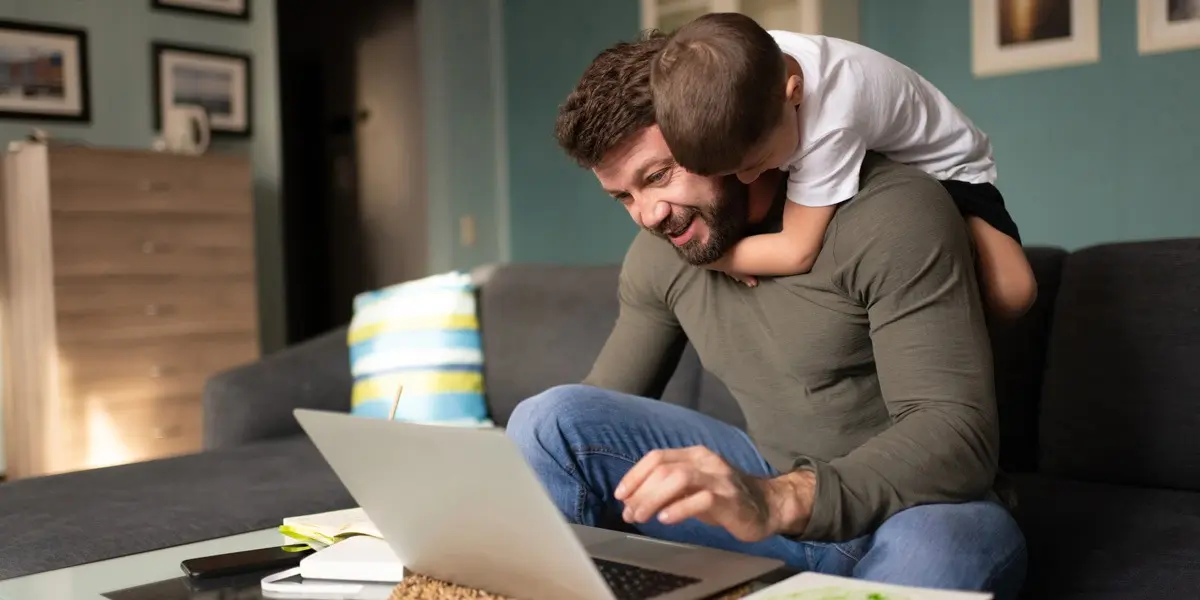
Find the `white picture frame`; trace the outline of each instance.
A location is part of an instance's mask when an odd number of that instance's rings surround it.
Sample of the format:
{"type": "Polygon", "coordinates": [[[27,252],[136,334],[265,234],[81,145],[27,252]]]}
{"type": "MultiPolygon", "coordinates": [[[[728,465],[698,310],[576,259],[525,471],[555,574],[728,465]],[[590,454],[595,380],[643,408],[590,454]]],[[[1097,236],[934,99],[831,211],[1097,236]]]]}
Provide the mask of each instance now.
{"type": "Polygon", "coordinates": [[[0,20],[0,119],[72,121],[91,122],[90,77],[88,62],[88,36],[86,30],[25,22],[0,20]]]}
{"type": "Polygon", "coordinates": [[[155,41],[152,45],[154,100],[154,127],[161,130],[164,116],[174,104],[191,104],[203,106],[208,114],[213,135],[250,136],[253,131],[252,60],[249,54],[227,50],[187,46],[155,41]]]}
{"type": "Polygon", "coordinates": [[[1099,0],[972,0],[972,72],[975,77],[988,77],[1090,64],[1100,61],[1099,22],[1099,0]]]}
{"type": "Polygon", "coordinates": [[[1200,0],[1138,0],[1138,52],[1142,55],[1148,55],[1200,48],[1200,0]]]}
{"type": "Polygon", "coordinates": [[[151,0],[151,6],[155,9],[188,13],[194,15],[215,17],[247,21],[250,20],[250,0],[151,0]]]}

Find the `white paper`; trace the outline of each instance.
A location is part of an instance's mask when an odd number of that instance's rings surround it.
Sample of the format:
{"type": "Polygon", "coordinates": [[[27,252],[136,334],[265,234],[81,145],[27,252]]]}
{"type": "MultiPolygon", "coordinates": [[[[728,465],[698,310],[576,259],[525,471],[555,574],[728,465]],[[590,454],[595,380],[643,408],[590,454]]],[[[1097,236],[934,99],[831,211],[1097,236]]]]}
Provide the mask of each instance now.
{"type": "Polygon", "coordinates": [[[746,597],[745,600],[993,600],[993,595],[988,593],[951,591],[892,585],[808,572],[804,572],[746,597]]]}

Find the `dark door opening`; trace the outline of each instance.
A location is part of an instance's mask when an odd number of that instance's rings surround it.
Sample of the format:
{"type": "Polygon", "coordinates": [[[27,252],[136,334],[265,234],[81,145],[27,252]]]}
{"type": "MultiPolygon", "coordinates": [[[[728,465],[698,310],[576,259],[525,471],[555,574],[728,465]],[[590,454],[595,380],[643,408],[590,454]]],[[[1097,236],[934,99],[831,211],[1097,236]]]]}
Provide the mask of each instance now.
{"type": "Polygon", "coordinates": [[[324,0],[289,0],[276,3],[278,34],[283,173],[282,190],[288,344],[296,343],[348,322],[355,294],[425,274],[426,223],[422,119],[415,0],[356,0],[347,3],[324,0]]]}

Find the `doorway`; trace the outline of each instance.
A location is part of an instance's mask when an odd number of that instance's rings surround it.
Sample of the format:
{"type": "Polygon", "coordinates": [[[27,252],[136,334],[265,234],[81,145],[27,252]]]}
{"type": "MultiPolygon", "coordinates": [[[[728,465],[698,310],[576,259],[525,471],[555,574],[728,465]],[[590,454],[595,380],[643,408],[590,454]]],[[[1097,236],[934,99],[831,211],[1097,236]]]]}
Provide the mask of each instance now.
{"type": "Polygon", "coordinates": [[[278,30],[283,173],[282,186],[288,344],[299,342],[349,322],[355,294],[424,275],[426,270],[427,209],[425,205],[422,112],[415,0],[357,0],[337,3],[326,0],[289,0],[276,3],[278,30]]]}

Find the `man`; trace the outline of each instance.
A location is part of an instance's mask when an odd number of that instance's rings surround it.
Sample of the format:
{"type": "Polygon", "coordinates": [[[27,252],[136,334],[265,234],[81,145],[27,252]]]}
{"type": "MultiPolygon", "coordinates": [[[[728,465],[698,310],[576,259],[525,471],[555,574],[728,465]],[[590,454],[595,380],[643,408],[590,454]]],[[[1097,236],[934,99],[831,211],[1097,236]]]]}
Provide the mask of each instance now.
{"type": "Polygon", "coordinates": [[[1025,576],[1024,536],[992,490],[997,475],[998,431],[988,339],[965,224],[942,186],[917,170],[869,153],[862,166],[861,191],[835,214],[817,260],[808,274],[763,280],[753,289],[704,267],[744,235],[778,227],[783,198],[754,203],[735,179],[700,177],[677,168],[655,123],[649,92],[649,62],[663,38],[616,45],[595,58],[561,109],[557,126],[558,143],[579,163],[590,170],[642,229],[626,255],[619,281],[620,314],[608,340],[584,384],[557,387],[518,405],[507,429],[567,519],[586,525],[630,524],[648,536],[779,558],[795,568],[901,584],[994,591],[998,598],[1014,598],[1025,576]],[[706,367],[729,387],[746,417],[748,433],[685,408],[650,400],[661,393],[689,339],[706,367]]]}

